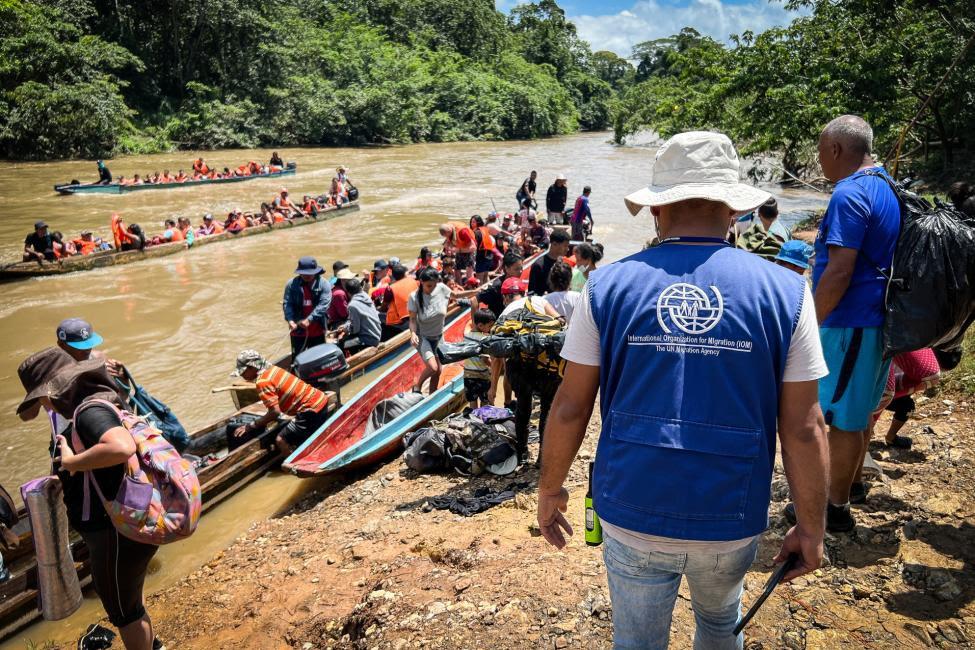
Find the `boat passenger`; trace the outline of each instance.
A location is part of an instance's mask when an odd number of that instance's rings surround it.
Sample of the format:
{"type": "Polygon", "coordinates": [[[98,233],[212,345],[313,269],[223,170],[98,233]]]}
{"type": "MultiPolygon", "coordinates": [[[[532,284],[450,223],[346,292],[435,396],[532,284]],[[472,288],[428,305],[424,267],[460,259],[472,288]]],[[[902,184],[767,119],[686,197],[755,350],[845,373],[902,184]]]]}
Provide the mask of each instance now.
{"type": "Polygon", "coordinates": [[[331,285],[322,277],[324,272],[313,257],[306,256],[299,259],[294,277],[285,286],[283,301],[283,315],[291,331],[292,359],[306,349],[325,343],[327,328],[327,313],[331,303],[331,285]]]}
{"type": "Polygon", "coordinates": [[[423,246],[420,251],[416,263],[411,272],[416,277],[424,269],[429,267],[433,268],[439,272],[442,271],[442,264],[439,256],[435,256],[429,247],[423,246]]]}
{"type": "Polygon", "coordinates": [[[474,275],[474,260],[477,249],[477,245],[474,233],[470,228],[461,223],[449,222],[439,226],[439,232],[444,238],[443,250],[446,255],[454,256],[456,281],[461,284],[474,275]]]}
{"type": "Polygon", "coordinates": [[[188,247],[192,246],[195,238],[195,234],[190,222],[189,218],[180,216],[177,221],[177,228],[186,242],[188,247]]]}
{"type": "Polygon", "coordinates": [[[41,263],[45,261],[54,261],[56,257],[54,250],[54,241],[52,237],[48,232],[48,225],[43,221],[37,221],[34,225],[34,232],[30,234],[25,238],[23,254],[23,261],[28,261],[35,260],[41,263]]]}
{"type": "MultiPolygon", "coordinates": [[[[432,268],[427,268],[420,275],[418,279],[419,286],[410,295],[407,302],[412,343],[419,353],[425,365],[413,388],[414,392],[421,392],[425,383],[429,380],[429,394],[435,392],[439,386],[441,365],[436,355],[436,350],[443,338],[444,327],[449,304],[460,298],[470,294],[470,292],[459,292],[440,282],[440,274],[432,268]]],[[[400,265],[396,265],[394,269],[405,269],[400,265]]]]}
{"type": "Polygon", "coordinates": [[[92,231],[88,230],[83,230],[80,234],[79,238],[74,239],[71,243],[75,246],[78,254],[83,255],[88,255],[92,254],[98,250],[98,243],[94,240],[92,231]]]}
{"type": "MultiPolygon", "coordinates": [[[[469,225],[475,236],[476,252],[474,271],[479,284],[485,283],[490,272],[496,269],[500,261],[500,256],[497,252],[497,247],[494,234],[480,215],[473,215],[470,220],[469,225]]],[[[496,226],[494,232],[498,231],[496,226]]]]}
{"type": "Polygon", "coordinates": [[[418,289],[418,281],[408,276],[406,267],[400,265],[394,265],[391,270],[391,282],[383,292],[382,309],[386,314],[385,323],[382,330],[381,339],[386,341],[409,328],[410,322],[408,305],[409,297],[418,289]]]}
{"type": "MultiPolygon", "coordinates": [[[[164,647],[152,632],[152,624],[144,605],[143,586],[149,564],[159,547],[134,541],[119,535],[99,498],[88,499],[90,511],[86,512],[86,472],[90,471],[102,493],[112,495],[117,493],[125,475],[125,465],[136,450],[133,438],[123,426],[115,408],[98,403],[86,406],[72,426],[81,445],[77,449],[62,435],[58,433],[55,468],[61,482],[69,525],[81,536],[88,547],[93,585],[112,624],[116,626],[126,650],[145,650],[164,647]]],[[[106,400],[121,405],[103,360],[96,359],[76,364],[59,349],[49,348],[30,357],[21,364],[18,373],[28,393],[18,409],[18,415],[25,421],[35,418],[42,408],[64,421],[73,417],[79,406],[93,399],[106,400]]]]}
{"type": "Polygon", "coordinates": [[[65,241],[63,235],[60,231],[53,231],[51,235],[53,242],[53,249],[57,260],[77,254],[77,250],[71,241],[65,241]]]}
{"type": "Polygon", "coordinates": [[[327,313],[327,318],[329,329],[333,330],[344,324],[347,320],[349,316],[348,303],[349,305],[349,295],[344,285],[347,280],[357,279],[356,275],[348,268],[344,268],[337,271],[336,276],[337,282],[331,285],[331,301],[327,313]]]}
{"type": "Polygon", "coordinates": [[[242,164],[236,168],[233,175],[239,177],[245,177],[250,176],[250,170],[247,164],[242,164]]]}
{"type": "Polygon", "coordinates": [[[200,158],[193,162],[192,167],[194,172],[202,176],[203,175],[207,174],[210,170],[201,156],[200,158]]]}
{"type": "Polygon", "coordinates": [[[130,184],[131,185],[143,185],[144,183],[139,174],[134,174],[133,178],[130,184]]]}
{"type": "Polygon", "coordinates": [[[208,236],[222,233],[224,230],[223,224],[218,221],[216,221],[211,213],[206,213],[203,218],[203,222],[197,232],[197,236],[208,236]]]}
{"type": "Polygon", "coordinates": [[[182,169],[180,169],[174,179],[174,182],[180,183],[184,183],[189,179],[182,169]]]}
{"type": "Polygon", "coordinates": [[[338,181],[342,184],[343,188],[347,190],[350,184],[350,180],[348,175],[348,171],[346,167],[340,165],[336,171],[336,177],[338,181]]]}
{"type": "Polygon", "coordinates": [[[175,220],[171,219],[167,219],[164,223],[166,229],[161,234],[154,237],[152,241],[152,245],[156,245],[175,242],[184,241],[183,234],[179,229],[175,220]]]}
{"type": "Polygon", "coordinates": [[[99,174],[99,179],[96,184],[103,185],[112,184],[112,176],[110,171],[102,160],[97,160],[97,166],[99,174]]]}
{"type": "Polygon", "coordinates": [[[477,295],[476,305],[482,305],[491,311],[496,317],[500,317],[504,307],[504,302],[501,290],[504,281],[510,277],[521,278],[523,271],[523,259],[514,251],[508,251],[502,261],[502,276],[494,280],[483,288],[477,295]]]}
{"type": "Polygon", "coordinates": [[[113,213],[111,220],[111,228],[113,235],[115,250],[142,250],[145,246],[145,237],[140,227],[136,224],[126,228],[125,224],[121,217],[118,213],[113,213]]]}
{"type": "Polygon", "coordinates": [[[270,364],[255,350],[244,350],[238,354],[236,362],[237,375],[245,380],[256,384],[258,394],[267,411],[265,415],[253,422],[237,428],[232,434],[237,438],[261,430],[284,415],[293,417],[277,436],[275,442],[281,452],[287,455],[304,442],[323,425],[328,416],[328,399],[326,394],[283,369],[270,364]]]}
{"type": "Polygon", "coordinates": [[[538,222],[537,217],[533,215],[528,217],[527,240],[534,249],[542,250],[548,248],[549,244],[550,231],[546,226],[538,222]]]}
{"type": "Polygon", "coordinates": [[[292,218],[301,216],[301,212],[295,204],[290,200],[287,188],[282,187],[279,194],[272,200],[272,205],[280,211],[288,218],[292,218]]]}
{"type": "Polygon", "coordinates": [[[121,186],[127,186],[132,184],[131,180],[124,177],[124,175],[120,175],[117,184],[121,186]]]}
{"type": "Polygon", "coordinates": [[[379,313],[375,306],[363,290],[362,282],[357,277],[343,281],[344,288],[349,297],[348,310],[348,321],[344,328],[345,336],[342,341],[342,348],[350,356],[366,348],[378,346],[380,342],[382,329],[379,313]]]}
{"type": "Polygon", "coordinates": [[[235,209],[228,214],[228,217],[225,223],[225,229],[227,232],[238,233],[254,224],[253,220],[248,220],[239,209],[235,209]]]}
{"type": "Polygon", "coordinates": [[[320,207],[315,199],[308,195],[304,195],[303,200],[303,204],[301,210],[306,216],[317,217],[320,207]]]}
{"type": "Polygon", "coordinates": [[[279,155],[277,151],[274,151],[271,157],[269,162],[269,166],[275,166],[280,168],[284,168],[284,163],[282,159],[279,155]]]}
{"type": "Polygon", "coordinates": [[[158,170],[153,173],[151,182],[154,184],[157,184],[161,182],[161,176],[159,171],[158,170]]]}
{"type": "Polygon", "coordinates": [[[250,175],[259,175],[261,172],[261,165],[255,161],[250,161],[247,166],[249,171],[250,175]]]}
{"type": "Polygon", "coordinates": [[[160,179],[161,182],[166,184],[175,182],[175,180],[168,169],[165,169],[160,179]]]}
{"type": "Polygon", "coordinates": [[[348,202],[347,193],[343,184],[339,181],[337,177],[333,177],[328,194],[328,201],[329,205],[340,206],[347,202],[348,202]]]}
{"type": "Polygon", "coordinates": [[[240,175],[235,172],[232,172],[229,167],[225,167],[222,173],[214,177],[217,178],[230,178],[235,177],[240,175]]]}

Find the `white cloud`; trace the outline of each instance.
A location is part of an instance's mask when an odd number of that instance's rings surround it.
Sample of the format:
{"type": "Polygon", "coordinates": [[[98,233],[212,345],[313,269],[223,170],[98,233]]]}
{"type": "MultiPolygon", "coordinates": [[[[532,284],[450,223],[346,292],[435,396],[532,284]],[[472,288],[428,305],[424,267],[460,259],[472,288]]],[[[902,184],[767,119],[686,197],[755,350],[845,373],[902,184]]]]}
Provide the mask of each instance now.
{"type": "Polygon", "coordinates": [[[758,33],[772,27],[787,24],[800,14],[787,11],[782,4],[765,0],[750,0],[744,3],[731,4],[716,0],[693,0],[686,6],[674,6],[655,0],[640,0],[628,9],[614,14],[597,16],[583,15],[570,17],[577,27],[581,37],[589,42],[593,51],[609,50],[625,57],[630,56],[632,46],[640,42],[673,35],[686,26],[693,27],[703,34],[719,41],[727,41],[732,34],[740,34],[747,30],[758,33]]]}

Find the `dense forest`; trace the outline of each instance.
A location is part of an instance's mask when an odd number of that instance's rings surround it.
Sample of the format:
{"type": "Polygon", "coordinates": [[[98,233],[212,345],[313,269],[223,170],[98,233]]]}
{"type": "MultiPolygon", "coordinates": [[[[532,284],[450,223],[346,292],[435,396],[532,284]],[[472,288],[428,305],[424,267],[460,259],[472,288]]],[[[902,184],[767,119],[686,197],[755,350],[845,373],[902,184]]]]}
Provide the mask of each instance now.
{"type": "Polygon", "coordinates": [[[130,0],[0,0],[0,88],[0,155],[16,158],[90,157],[178,148],[250,147],[260,145],[322,145],[523,138],[607,128],[613,88],[595,74],[590,51],[554,0],[520,5],[507,16],[495,10],[493,0],[157,0],[153,2],[130,0]]]}
{"type": "Polygon", "coordinates": [[[612,120],[617,142],[636,132],[650,127],[664,136],[693,128],[713,128],[726,132],[748,153],[776,153],[788,171],[799,176],[814,166],[816,138],[823,125],[838,114],[862,114],[875,128],[875,152],[889,164],[899,157],[913,172],[951,175],[956,170],[975,171],[972,161],[975,150],[975,0],[792,0],[787,3],[792,9],[806,9],[806,14],[785,27],[735,36],[728,47],[689,28],[674,37],[641,43],[634,50],[636,69],[632,80],[613,107],[612,120]]]}
{"type": "Polygon", "coordinates": [[[627,59],[584,42],[555,0],[521,3],[506,15],[491,0],[157,0],[0,0],[0,156],[16,159],[105,156],[183,148],[326,145],[530,138],[611,127],[619,143],[637,131],[651,129],[665,136],[686,129],[715,128],[730,134],[746,153],[775,153],[791,174],[809,172],[819,129],[827,120],[846,111],[864,115],[876,128],[878,153],[935,169],[953,169],[970,164],[975,143],[975,0],[788,0],[790,8],[804,10],[791,24],[759,33],[745,32],[724,44],[688,28],[671,37],[639,43],[627,59]]]}

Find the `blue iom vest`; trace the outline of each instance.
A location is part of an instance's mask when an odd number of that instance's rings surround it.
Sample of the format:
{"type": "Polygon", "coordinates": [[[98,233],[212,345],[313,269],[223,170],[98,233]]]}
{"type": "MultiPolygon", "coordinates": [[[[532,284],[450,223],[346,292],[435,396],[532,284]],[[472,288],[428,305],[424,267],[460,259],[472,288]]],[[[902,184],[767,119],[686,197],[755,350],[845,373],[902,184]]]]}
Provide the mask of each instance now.
{"type": "Polygon", "coordinates": [[[680,539],[717,541],[738,540],[761,533],[766,527],[774,458],[780,389],[790,342],[801,311],[805,280],[799,275],[746,252],[724,245],[690,245],[666,243],[595,271],[589,278],[590,301],[601,344],[600,390],[603,427],[598,445],[593,486],[595,511],[607,522],[637,532],[680,539]]]}

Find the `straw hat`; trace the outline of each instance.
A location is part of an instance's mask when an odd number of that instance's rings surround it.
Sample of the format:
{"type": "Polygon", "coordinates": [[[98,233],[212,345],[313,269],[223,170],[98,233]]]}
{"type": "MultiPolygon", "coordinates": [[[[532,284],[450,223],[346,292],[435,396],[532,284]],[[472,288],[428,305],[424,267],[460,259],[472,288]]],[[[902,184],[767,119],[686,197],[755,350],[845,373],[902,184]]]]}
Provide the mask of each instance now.
{"type": "Polygon", "coordinates": [[[653,165],[650,185],[626,196],[624,201],[631,214],[635,215],[644,207],[666,205],[690,199],[704,199],[723,203],[742,215],[754,209],[769,199],[770,194],[740,181],[740,165],[738,156],[730,139],[722,133],[697,131],[678,134],[669,139],[658,151],[653,165]]]}

